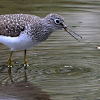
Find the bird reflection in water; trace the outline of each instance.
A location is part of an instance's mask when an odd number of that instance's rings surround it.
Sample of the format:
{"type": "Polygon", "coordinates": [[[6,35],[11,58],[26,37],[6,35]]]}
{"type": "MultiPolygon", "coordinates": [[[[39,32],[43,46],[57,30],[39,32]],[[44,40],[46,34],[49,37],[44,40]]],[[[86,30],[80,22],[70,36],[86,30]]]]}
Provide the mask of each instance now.
{"type": "Polygon", "coordinates": [[[9,77],[10,77],[11,84],[9,84],[5,86],[0,87],[0,100],[2,99],[9,100],[51,100],[49,96],[50,95],[45,94],[47,93],[43,91],[41,91],[41,89],[36,86],[32,84],[27,81],[27,76],[26,71],[25,69],[24,75],[25,73],[23,82],[19,82],[15,83],[13,80],[11,73],[9,73],[9,77]]]}

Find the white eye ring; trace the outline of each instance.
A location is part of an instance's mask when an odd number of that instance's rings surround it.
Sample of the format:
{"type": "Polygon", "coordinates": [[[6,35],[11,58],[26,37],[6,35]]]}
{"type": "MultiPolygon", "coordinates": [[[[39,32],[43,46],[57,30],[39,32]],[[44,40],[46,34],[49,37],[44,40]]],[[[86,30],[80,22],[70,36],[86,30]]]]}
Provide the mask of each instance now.
{"type": "Polygon", "coordinates": [[[54,20],[56,24],[59,24],[60,22],[60,20],[58,19],[56,19],[54,20]]]}

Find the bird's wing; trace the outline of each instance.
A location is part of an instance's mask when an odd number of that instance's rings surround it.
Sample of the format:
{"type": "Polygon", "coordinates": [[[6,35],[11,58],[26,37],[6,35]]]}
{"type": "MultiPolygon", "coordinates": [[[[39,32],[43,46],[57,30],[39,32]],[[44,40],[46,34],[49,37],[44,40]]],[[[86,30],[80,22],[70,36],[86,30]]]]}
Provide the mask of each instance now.
{"type": "Polygon", "coordinates": [[[29,24],[33,23],[29,21],[33,21],[34,20],[34,16],[33,15],[21,14],[10,14],[8,15],[1,15],[0,18],[0,35],[8,36],[15,37],[19,36],[21,32],[25,30],[27,26],[27,30],[28,29],[30,25],[28,24],[31,23],[29,24]]]}

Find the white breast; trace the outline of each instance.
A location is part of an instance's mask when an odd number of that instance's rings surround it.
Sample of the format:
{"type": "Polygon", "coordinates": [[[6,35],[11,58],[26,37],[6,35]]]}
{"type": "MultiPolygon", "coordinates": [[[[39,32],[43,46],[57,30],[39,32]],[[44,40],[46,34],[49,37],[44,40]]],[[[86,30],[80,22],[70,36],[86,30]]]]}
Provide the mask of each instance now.
{"type": "Polygon", "coordinates": [[[17,37],[13,37],[0,35],[0,42],[5,45],[9,47],[9,49],[10,47],[12,51],[15,50],[23,50],[33,47],[38,44],[39,44],[39,42],[33,41],[30,36],[29,36],[26,34],[21,34],[17,37]]]}

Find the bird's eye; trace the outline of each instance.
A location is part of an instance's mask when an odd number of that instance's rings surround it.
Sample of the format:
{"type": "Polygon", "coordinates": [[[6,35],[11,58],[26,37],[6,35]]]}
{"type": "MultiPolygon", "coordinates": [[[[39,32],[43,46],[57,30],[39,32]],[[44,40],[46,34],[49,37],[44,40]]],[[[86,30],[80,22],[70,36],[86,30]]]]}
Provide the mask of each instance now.
{"type": "Polygon", "coordinates": [[[58,24],[60,23],[60,20],[59,19],[55,19],[55,23],[58,24]]]}

